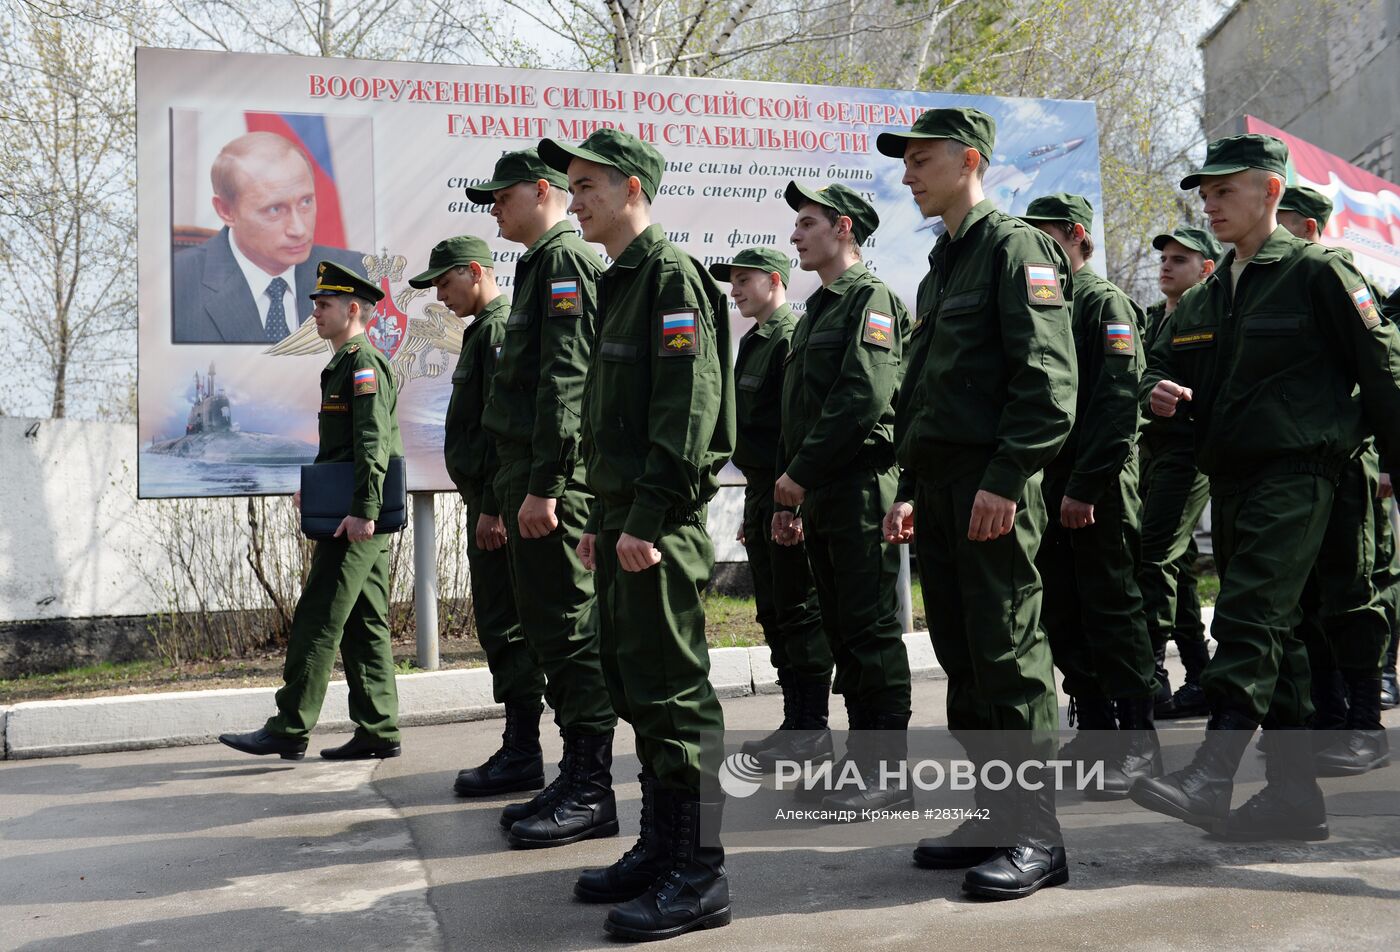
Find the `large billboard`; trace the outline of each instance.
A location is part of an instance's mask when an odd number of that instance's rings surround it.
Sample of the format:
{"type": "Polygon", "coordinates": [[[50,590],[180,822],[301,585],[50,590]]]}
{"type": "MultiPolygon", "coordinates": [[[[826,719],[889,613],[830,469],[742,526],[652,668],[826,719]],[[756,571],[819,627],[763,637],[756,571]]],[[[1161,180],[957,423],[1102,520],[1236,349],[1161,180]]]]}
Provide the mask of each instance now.
{"type": "Polygon", "coordinates": [[[1277,136],[1289,147],[1289,183],[1309,186],[1327,195],[1333,201],[1333,212],[1321,236],[1324,244],[1350,250],[1359,269],[1379,287],[1388,292],[1400,285],[1400,186],[1385,180],[1307,141],[1292,135],[1253,116],[1245,116],[1246,132],[1277,136]]]}
{"type": "MultiPolygon", "coordinates": [[[[911,302],[941,222],[923,220],[902,182],[903,167],[873,149],[879,132],[907,128],[922,110],[970,104],[989,112],[998,122],[997,150],[986,180],[989,197],[1014,214],[1039,194],[1070,190],[1102,206],[1094,105],[1090,103],[800,85],[263,55],[144,49],[137,50],[139,277],[139,493],[142,498],[287,493],[296,487],[298,465],[315,455],[320,372],[330,353],[315,334],[306,294],[318,259],[354,264],[388,291],[368,334],[394,365],[412,491],[452,490],[442,460],[443,422],[463,323],[406,279],[424,268],[430,247],[446,236],[475,233],[491,242],[499,282],[508,294],[518,247],[499,238],[488,208],[471,204],[463,188],[488,179],[499,155],[551,138],[578,142],[599,126],[620,127],[656,144],[669,162],[653,213],[674,240],[707,264],[755,243],[787,250],[794,216],[781,196],[787,181],[844,182],[868,196],[882,223],[864,250],[867,264],[911,302]]],[[[817,289],[816,276],[795,270],[789,294],[798,304],[817,289]]]]}

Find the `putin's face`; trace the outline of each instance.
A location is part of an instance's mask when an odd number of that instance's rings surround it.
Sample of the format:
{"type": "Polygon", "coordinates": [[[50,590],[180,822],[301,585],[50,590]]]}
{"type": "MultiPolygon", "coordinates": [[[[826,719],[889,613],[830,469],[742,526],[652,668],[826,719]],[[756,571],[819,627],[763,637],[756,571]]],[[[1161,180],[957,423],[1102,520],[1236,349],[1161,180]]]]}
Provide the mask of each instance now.
{"type": "Polygon", "coordinates": [[[314,181],[306,160],[296,151],[287,151],[278,156],[255,153],[240,160],[237,175],[239,186],[236,197],[230,202],[215,195],[215,211],[228,227],[239,250],[255,265],[270,275],[278,275],[308,259],[314,242],[316,202],[314,181]]]}

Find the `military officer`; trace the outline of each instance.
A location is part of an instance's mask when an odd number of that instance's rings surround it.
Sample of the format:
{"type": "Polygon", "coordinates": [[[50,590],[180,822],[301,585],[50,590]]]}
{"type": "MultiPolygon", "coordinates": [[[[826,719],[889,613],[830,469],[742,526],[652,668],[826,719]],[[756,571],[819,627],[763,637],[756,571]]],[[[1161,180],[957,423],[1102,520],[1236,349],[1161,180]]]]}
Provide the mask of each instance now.
{"type": "Polygon", "coordinates": [[[490,392],[510,304],[496,284],[493,259],[487,242],[475,236],[460,236],[440,241],[430,252],[428,268],[409,281],[412,288],[435,288],[437,299],[459,317],[473,316],[464,332],[445,421],[444,452],[448,473],[461,494],[467,510],[467,551],[473,607],[479,637],[491,672],[494,700],[505,705],[506,721],[501,747],[479,766],[459,771],[453,786],[458,796],[475,797],[544,787],[539,727],[545,676],[525,641],[508,581],[506,538],[491,482],[498,461],[493,442],[482,426],[482,414],[490,392]]]}
{"type": "Polygon", "coordinates": [[[509,579],[524,636],[547,678],[546,696],[562,729],[564,756],[556,781],[530,801],[506,807],[501,820],[515,846],[561,845],[616,830],[615,798],[611,781],[612,741],[616,720],[603,678],[594,613],[593,577],[580,564],[576,551],[590,504],[579,447],[580,405],[597,319],[596,280],[603,266],[565,218],[567,178],[531,149],[507,154],[497,162],[490,181],[466,190],[473,202],[490,205],[504,237],[525,247],[514,274],[514,303],[504,324],[500,357],[481,423],[495,439],[499,460],[494,494],[507,530],[509,579]]]}
{"type": "MultiPolygon", "coordinates": [[[[317,282],[310,294],[318,335],[332,346],[335,354],[322,372],[317,463],[353,462],[355,483],[350,510],[330,540],[316,542],[308,576],[294,614],[284,670],[284,684],[275,697],[278,712],[258,732],[220,735],[219,742],[247,753],[301,760],[320,713],[338,647],[349,690],[349,713],[357,728],[347,744],[321,751],[323,757],[336,760],[398,757],[401,737],[397,726],[398,702],[388,620],[388,535],[375,536],[375,522],[382,508],[384,480],[390,458],[404,453],[395,411],[397,398],[391,366],[367,340],[363,332],[384,292],[361,275],[330,261],[317,266],[317,282]]],[[[300,491],[293,500],[300,508],[300,491]]]]}
{"type": "MultiPolygon", "coordinates": [[[[898,409],[897,436],[902,473],[897,500],[884,519],[885,538],[916,546],[932,643],[948,678],[947,719],[975,762],[990,754],[977,740],[1018,741],[1023,754],[1046,757],[1055,751],[1058,709],[1049,644],[1039,627],[1042,585],[1034,562],[1047,521],[1041,470],[1055,457],[1072,430],[1076,399],[1076,359],[1071,317],[1075,280],[1059,247],[1045,233],[997,210],[984,194],[982,181],[996,140],[994,119],[975,108],[940,108],[923,113],[908,133],[882,133],[876,148],[904,163],[906,183],[924,217],[940,216],[947,229],[929,254],[930,270],[920,286],[911,350],[898,409]]],[[[977,786],[978,801],[992,821],[969,820],[944,838],[921,841],[914,857],[919,866],[966,869],[964,890],[983,897],[1016,898],[1069,879],[1050,783],[1033,792],[1017,784],[998,794],[977,786]]]]}
{"type": "MultiPolygon", "coordinates": [[[[1209,710],[1198,681],[1209,657],[1196,589],[1198,551],[1193,534],[1209,498],[1208,480],[1195,466],[1191,422],[1184,413],[1167,419],[1149,414],[1143,423],[1140,443],[1142,459],[1140,492],[1143,502],[1141,555],[1139,577],[1148,631],[1153,644],[1159,684],[1154,716],[1159,719],[1200,716],[1209,710]],[[1165,650],[1169,638],[1176,642],[1185,672],[1184,684],[1172,694],[1165,669],[1165,650]]],[[[1160,253],[1159,286],[1165,298],[1147,310],[1144,339],[1147,350],[1166,332],[1181,295],[1211,275],[1223,251],[1211,232],[1189,226],[1155,236],[1151,245],[1160,253]]]]}
{"type": "Polygon", "coordinates": [[[744,513],[737,540],[746,548],[759,619],[784,698],[784,718],[777,731],[763,738],[745,742],[742,748],[768,767],[779,759],[797,761],[830,758],[832,750],[827,721],[833,659],[822,625],[818,601],[804,542],[782,546],[772,538],[774,468],[780,431],[783,370],[799,320],[785,298],[791,263],[786,255],[772,248],[743,249],[729,262],[712,263],[708,270],[717,280],[731,284],[731,296],[740,314],[756,323],[741,339],[735,368],[737,432],[733,461],[746,478],[744,513]]]}
{"type": "Polygon", "coordinates": [[[860,248],[878,227],[878,214],[855,192],[841,183],[814,188],[791,182],[784,195],[797,217],[792,239],[803,270],[816,271],[823,285],[806,303],[806,315],[794,335],[782,382],[781,433],[777,456],[773,534],[784,544],[804,536],[819,599],[823,626],[835,663],[835,691],[844,697],[851,732],[847,756],[854,760],[864,781],[857,790],[835,790],[822,801],[829,809],[896,808],[913,803],[909,784],[881,783],[882,762],[896,763],[906,756],[911,703],[909,666],[897,609],[898,550],[879,537],[880,518],[893,501],[896,481],[893,440],[894,404],[901,377],[901,358],[910,327],[906,306],[861,260],[860,248]]]}
{"type": "MultiPolygon", "coordinates": [[[[1389,563],[1377,558],[1381,549],[1393,549],[1388,517],[1377,504],[1380,493],[1380,459],[1369,439],[1360,455],[1348,460],[1338,478],[1332,511],[1316,563],[1303,593],[1304,616],[1297,630],[1307,652],[1311,680],[1310,695],[1314,710],[1312,728],[1329,732],[1314,741],[1321,776],[1356,775],[1389,763],[1389,746],[1380,718],[1380,677],[1390,633],[1389,619],[1376,581],[1388,582],[1389,563]]],[[[1278,223],[1303,241],[1318,242],[1332,211],[1332,203],[1324,194],[1303,186],[1287,187],[1279,204],[1278,223]]],[[[1379,300],[1379,293],[1370,286],[1373,299],[1379,300]]]]}
{"type": "Polygon", "coordinates": [[[1307,653],[1294,633],[1300,594],[1320,551],[1336,493],[1335,481],[1374,425],[1383,448],[1400,443],[1400,339],[1393,324],[1380,313],[1363,280],[1342,254],[1296,238],[1277,224],[1276,211],[1284,189],[1288,148],[1275,137],[1252,134],[1215,139],[1208,147],[1204,166],[1181,181],[1184,189],[1197,188],[1217,239],[1235,245],[1213,277],[1184,295],[1165,334],[1154,345],[1140,391],[1150,412],[1166,418],[1185,411],[1194,419],[1197,463],[1211,480],[1213,534],[1222,585],[1211,630],[1218,646],[1201,679],[1212,708],[1206,738],[1188,767],[1159,778],[1138,779],[1130,796],[1144,807],[1238,839],[1285,837],[1314,840],[1328,836],[1325,811],[1305,724],[1309,715],[1307,653]],[[1266,788],[1230,813],[1233,777],[1250,736],[1266,717],[1280,738],[1269,747],[1266,788]]]}
{"type": "Polygon", "coordinates": [[[735,419],[729,328],[724,294],[697,261],[669,241],[650,213],[666,165],[658,150],[629,133],[604,128],[577,146],[542,140],[539,154],[550,166],[566,171],[584,241],[602,244],[613,263],[599,279],[599,327],[584,389],[581,435],[588,484],[595,498],[577,553],[585,568],[594,570],[602,665],[614,709],[633,726],[639,759],[656,780],[639,841],[610,868],[584,871],[574,890],[580,900],[617,902],[604,926],[615,937],[632,940],[660,939],[729,923],[731,913],[720,831],[723,802],[715,782],[722,753],[723,714],[710,680],[702,593],[713,569],[713,548],[705,529],[706,505],[718,489],[718,473],[734,449],[735,419]]]}
{"type": "Polygon", "coordinates": [[[1075,277],[1073,316],[1079,384],[1074,426],[1063,448],[1045,471],[1044,492],[1049,518],[1036,563],[1044,582],[1042,622],[1056,664],[1064,674],[1065,689],[1075,704],[1085,745],[1106,756],[1106,776],[1100,787],[1085,792],[1090,799],[1125,799],[1136,777],[1161,774],[1161,755],[1152,721],[1155,667],[1136,576],[1140,545],[1141,508],[1136,450],[1139,421],[1137,389],[1145,359],[1140,336],[1144,315],[1126,294],[1086,266],[1093,252],[1091,203],[1083,196],[1060,193],[1034,199],[1021,218],[1048,234],[1062,249],[1075,277]]]}

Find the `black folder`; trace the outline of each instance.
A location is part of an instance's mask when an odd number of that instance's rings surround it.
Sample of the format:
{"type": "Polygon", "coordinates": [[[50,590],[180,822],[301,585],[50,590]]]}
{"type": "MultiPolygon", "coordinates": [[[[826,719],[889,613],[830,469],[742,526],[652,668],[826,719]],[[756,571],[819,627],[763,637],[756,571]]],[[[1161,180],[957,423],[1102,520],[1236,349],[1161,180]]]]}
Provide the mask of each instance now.
{"type": "MultiPolygon", "coordinates": [[[[354,462],[335,462],[303,465],[301,469],[301,512],[302,530],[307,537],[314,540],[330,540],[350,510],[355,484],[354,462]]],[[[384,480],[380,515],[375,521],[375,536],[401,531],[405,523],[407,506],[405,465],[403,457],[390,457],[384,480]]]]}

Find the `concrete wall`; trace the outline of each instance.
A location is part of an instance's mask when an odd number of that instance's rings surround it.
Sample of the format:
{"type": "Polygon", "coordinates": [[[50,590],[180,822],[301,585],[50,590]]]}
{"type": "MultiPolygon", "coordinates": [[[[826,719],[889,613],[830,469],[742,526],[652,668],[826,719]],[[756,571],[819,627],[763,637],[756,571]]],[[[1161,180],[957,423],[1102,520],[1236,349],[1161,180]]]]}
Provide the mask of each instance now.
{"type": "Polygon", "coordinates": [[[1240,133],[1243,114],[1251,114],[1393,181],[1400,180],[1400,161],[1393,157],[1400,144],[1400,96],[1395,95],[1400,78],[1400,4],[1392,0],[1240,0],[1201,40],[1205,72],[1204,134],[1209,138],[1240,133]],[[1387,157],[1377,165],[1372,160],[1383,151],[1387,157]]]}

